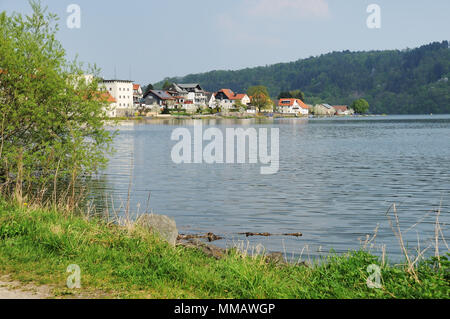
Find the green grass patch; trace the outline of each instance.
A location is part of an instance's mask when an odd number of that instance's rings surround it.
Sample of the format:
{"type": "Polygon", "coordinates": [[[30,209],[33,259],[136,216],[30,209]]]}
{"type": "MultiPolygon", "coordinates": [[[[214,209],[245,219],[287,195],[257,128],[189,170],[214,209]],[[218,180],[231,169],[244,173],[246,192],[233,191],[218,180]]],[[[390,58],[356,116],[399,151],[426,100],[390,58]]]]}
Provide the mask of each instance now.
{"type": "Polygon", "coordinates": [[[74,292],[64,287],[69,274],[65,271],[70,264],[78,264],[81,269],[81,292],[96,295],[99,291],[110,297],[133,298],[367,298],[449,298],[449,267],[444,256],[438,268],[434,259],[417,265],[418,283],[402,266],[382,265],[378,258],[364,251],[356,251],[343,255],[331,255],[322,263],[310,266],[277,264],[260,257],[244,257],[234,250],[219,260],[209,257],[197,249],[178,246],[173,248],[144,229],[136,228],[131,229],[107,223],[103,220],[62,213],[49,209],[20,207],[0,200],[0,272],[20,281],[52,285],[57,296],[70,296],[74,292]],[[372,264],[380,265],[383,285],[381,289],[368,289],[366,282],[368,275],[366,268],[372,264]]]}

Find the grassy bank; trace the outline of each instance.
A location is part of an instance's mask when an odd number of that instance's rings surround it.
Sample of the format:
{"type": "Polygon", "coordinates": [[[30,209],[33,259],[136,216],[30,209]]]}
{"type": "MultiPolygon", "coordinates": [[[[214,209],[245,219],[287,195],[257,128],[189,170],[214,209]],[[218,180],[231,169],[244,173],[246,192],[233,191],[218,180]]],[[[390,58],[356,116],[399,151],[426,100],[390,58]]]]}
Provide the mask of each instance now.
{"type": "Polygon", "coordinates": [[[285,265],[268,262],[263,257],[251,258],[232,251],[225,257],[219,260],[206,256],[197,249],[181,247],[171,248],[164,242],[145,230],[134,227],[122,227],[99,220],[89,220],[83,217],[47,209],[23,207],[0,200],[0,274],[8,274],[12,279],[50,285],[57,296],[76,294],[128,298],[450,298],[448,265],[437,269],[425,263],[419,264],[416,269],[419,282],[402,266],[383,266],[377,258],[364,251],[356,251],[344,256],[332,256],[320,266],[285,265]],[[68,274],[65,269],[71,264],[78,264],[81,269],[81,289],[72,290],[65,287],[68,274]],[[381,266],[382,289],[369,289],[366,284],[368,274],[366,270],[371,263],[381,266]]]}

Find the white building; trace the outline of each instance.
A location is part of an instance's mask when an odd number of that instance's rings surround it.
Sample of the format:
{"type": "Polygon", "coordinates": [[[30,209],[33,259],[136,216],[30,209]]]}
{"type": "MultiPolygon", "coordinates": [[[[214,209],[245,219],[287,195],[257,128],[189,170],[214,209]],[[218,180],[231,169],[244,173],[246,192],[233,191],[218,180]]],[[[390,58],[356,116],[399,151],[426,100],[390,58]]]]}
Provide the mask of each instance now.
{"type": "Polygon", "coordinates": [[[296,114],[303,115],[308,115],[309,113],[309,107],[304,102],[299,99],[289,98],[283,98],[285,99],[280,99],[278,105],[278,109],[280,113],[296,114]]]}
{"type": "Polygon", "coordinates": [[[141,86],[138,84],[133,84],[133,103],[135,107],[135,108],[139,107],[141,103],[141,99],[143,98],[143,92],[141,86]]]}
{"type": "Polygon", "coordinates": [[[251,101],[249,96],[246,94],[239,94],[235,93],[230,89],[222,89],[215,93],[215,101],[216,99],[218,105],[223,109],[227,110],[235,107],[237,102],[240,102],[242,105],[247,106],[249,105],[251,101]]]}
{"type": "Polygon", "coordinates": [[[106,113],[106,116],[110,118],[116,117],[117,115],[117,105],[116,101],[112,96],[112,95],[105,91],[101,92],[100,91],[99,97],[102,101],[106,102],[108,105],[107,107],[103,109],[106,113]]]}
{"type": "Polygon", "coordinates": [[[126,80],[104,80],[99,83],[101,90],[106,90],[116,101],[116,116],[120,117],[123,116],[132,116],[136,111],[133,100],[134,91],[133,88],[133,82],[126,80]]]}

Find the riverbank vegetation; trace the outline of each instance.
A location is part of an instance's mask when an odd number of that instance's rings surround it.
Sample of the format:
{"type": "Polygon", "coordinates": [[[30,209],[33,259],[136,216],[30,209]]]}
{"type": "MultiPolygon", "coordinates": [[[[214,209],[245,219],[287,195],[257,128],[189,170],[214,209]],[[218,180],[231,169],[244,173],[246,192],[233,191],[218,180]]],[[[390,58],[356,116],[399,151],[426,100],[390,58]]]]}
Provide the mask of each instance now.
{"type": "Polygon", "coordinates": [[[30,1],[32,12],[28,17],[14,12],[8,16],[5,11],[0,14],[0,93],[0,183],[3,188],[8,185],[16,191],[14,195],[16,199],[32,196],[48,197],[51,193],[56,198],[56,183],[65,182],[73,196],[75,196],[76,182],[80,176],[88,175],[106,163],[106,157],[109,152],[113,134],[104,128],[104,122],[106,102],[103,95],[99,92],[96,77],[86,78],[85,73],[98,74],[95,66],[86,71],[79,62],[67,60],[65,51],[56,38],[58,29],[56,16],[47,12],[38,2],[30,1]]]}
{"type": "Polygon", "coordinates": [[[51,286],[56,296],[92,295],[108,297],[133,298],[450,298],[449,265],[446,256],[415,264],[413,273],[406,265],[391,265],[363,250],[355,251],[342,255],[331,255],[319,264],[306,264],[302,262],[288,264],[272,261],[260,255],[251,256],[251,252],[232,249],[221,259],[206,256],[199,249],[180,246],[172,247],[153,234],[131,223],[121,226],[115,223],[69,212],[62,212],[54,208],[41,208],[28,203],[17,204],[0,199],[0,274],[9,274],[12,279],[51,286]],[[81,272],[81,289],[70,289],[66,288],[67,267],[72,264],[79,265],[81,272]],[[373,264],[380,267],[381,289],[367,287],[368,266],[373,264]]]}

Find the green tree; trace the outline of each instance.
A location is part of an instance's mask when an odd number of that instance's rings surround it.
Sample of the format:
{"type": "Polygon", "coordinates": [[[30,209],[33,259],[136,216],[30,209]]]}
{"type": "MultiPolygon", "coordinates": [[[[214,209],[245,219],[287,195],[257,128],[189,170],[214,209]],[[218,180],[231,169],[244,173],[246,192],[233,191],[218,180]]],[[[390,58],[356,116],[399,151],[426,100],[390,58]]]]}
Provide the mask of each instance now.
{"type": "Polygon", "coordinates": [[[149,92],[149,91],[154,89],[153,85],[150,83],[148,85],[143,88],[144,97],[148,92],[149,92]]]}
{"type": "MultiPolygon", "coordinates": [[[[64,49],[56,39],[57,25],[57,17],[46,12],[38,2],[31,1],[32,13],[28,17],[15,13],[8,15],[4,11],[0,15],[0,179],[7,182],[12,178],[17,185],[36,190],[48,189],[48,183],[59,177],[67,178],[75,194],[75,182],[80,175],[91,173],[106,163],[106,155],[110,150],[113,134],[104,128],[103,121],[106,115],[106,93],[99,92],[97,76],[85,77],[86,73],[78,62],[68,62],[64,49]]],[[[99,72],[94,67],[88,71],[95,75],[99,72]]]]}
{"type": "Polygon", "coordinates": [[[242,100],[236,100],[234,106],[234,108],[240,110],[244,109],[245,110],[247,109],[247,105],[244,104],[240,101],[242,100]]]}
{"type": "Polygon", "coordinates": [[[292,98],[292,94],[288,91],[283,91],[279,93],[278,98],[279,99],[288,98],[292,98]]]}
{"type": "Polygon", "coordinates": [[[300,99],[302,101],[306,100],[305,99],[304,93],[300,90],[299,89],[291,91],[290,92],[292,98],[300,99]]]}
{"type": "Polygon", "coordinates": [[[170,83],[170,82],[166,80],[163,85],[162,88],[162,90],[167,90],[171,87],[172,83],[170,83]]]}
{"type": "Polygon", "coordinates": [[[355,112],[356,113],[360,114],[364,114],[368,113],[369,109],[369,104],[366,100],[361,98],[361,99],[356,100],[352,103],[351,107],[355,112]]]}
{"type": "Polygon", "coordinates": [[[255,106],[259,112],[264,109],[267,109],[274,105],[269,95],[267,88],[264,86],[253,86],[248,89],[247,94],[247,95],[251,97],[251,105],[255,106]]]}

